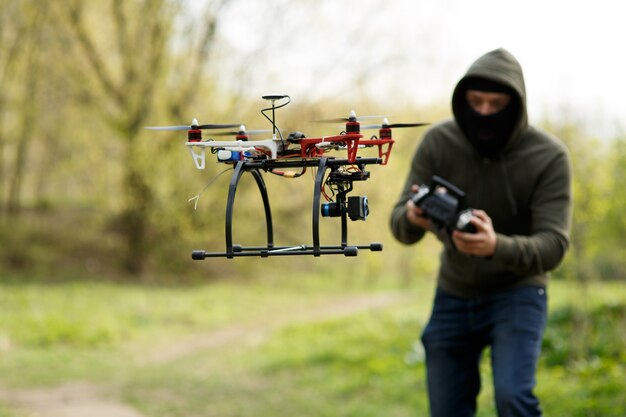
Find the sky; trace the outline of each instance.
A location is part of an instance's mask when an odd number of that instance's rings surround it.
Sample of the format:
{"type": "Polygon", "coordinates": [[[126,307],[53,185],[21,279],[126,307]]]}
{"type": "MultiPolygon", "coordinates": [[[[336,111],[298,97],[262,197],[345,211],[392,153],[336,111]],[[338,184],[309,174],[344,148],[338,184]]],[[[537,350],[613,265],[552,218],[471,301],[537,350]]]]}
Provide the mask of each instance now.
{"type": "Polygon", "coordinates": [[[520,61],[525,74],[530,122],[538,122],[546,118],[559,118],[580,122],[588,132],[601,138],[626,133],[626,52],[623,44],[626,40],[626,6],[617,1],[539,0],[512,1],[499,0],[316,0],[278,1],[278,9],[269,7],[267,2],[241,2],[231,9],[221,28],[221,36],[227,41],[229,57],[242,57],[246,63],[233,59],[234,65],[248,65],[248,71],[237,70],[224,66],[224,80],[244,74],[251,94],[281,92],[311,100],[336,95],[356,99],[364,91],[371,97],[380,98],[382,108],[388,100],[417,105],[448,103],[455,84],[475,59],[492,49],[504,47],[520,61]]]}

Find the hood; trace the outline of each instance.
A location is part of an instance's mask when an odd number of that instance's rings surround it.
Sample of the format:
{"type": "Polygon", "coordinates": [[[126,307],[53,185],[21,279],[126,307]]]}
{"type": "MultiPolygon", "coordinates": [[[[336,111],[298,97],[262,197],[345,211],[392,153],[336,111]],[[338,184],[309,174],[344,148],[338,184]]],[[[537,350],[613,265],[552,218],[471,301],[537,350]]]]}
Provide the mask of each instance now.
{"type": "Polygon", "coordinates": [[[455,88],[452,99],[452,109],[456,122],[467,137],[467,130],[463,123],[463,112],[468,106],[465,93],[469,81],[476,78],[485,79],[509,87],[517,97],[513,99],[517,102],[517,113],[511,135],[503,149],[511,147],[528,127],[525,83],[521,66],[514,56],[505,49],[500,48],[489,52],[477,59],[471,66],[455,88]]]}

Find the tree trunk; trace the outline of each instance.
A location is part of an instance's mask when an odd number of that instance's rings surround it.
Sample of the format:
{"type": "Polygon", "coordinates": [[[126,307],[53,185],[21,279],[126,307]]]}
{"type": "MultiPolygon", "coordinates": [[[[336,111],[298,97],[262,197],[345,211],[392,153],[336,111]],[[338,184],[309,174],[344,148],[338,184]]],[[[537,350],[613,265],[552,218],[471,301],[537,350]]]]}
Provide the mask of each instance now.
{"type": "MultiPolygon", "coordinates": [[[[31,49],[27,61],[27,66],[28,70],[25,72],[23,84],[25,88],[22,96],[20,126],[17,136],[17,148],[9,185],[9,189],[7,205],[8,213],[13,216],[19,216],[22,206],[21,200],[25,167],[27,163],[27,157],[30,143],[36,130],[38,111],[37,99],[39,84],[40,63],[38,53],[31,49]]],[[[37,35],[33,40],[36,42],[37,35]]]]}
{"type": "Polygon", "coordinates": [[[137,153],[137,146],[131,141],[128,151],[124,184],[125,207],[123,209],[121,221],[127,247],[124,262],[125,270],[134,275],[139,275],[143,270],[150,252],[148,243],[149,239],[149,224],[154,200],[151,188],[145,177],[144,170],[141,168],[137,153]]]}

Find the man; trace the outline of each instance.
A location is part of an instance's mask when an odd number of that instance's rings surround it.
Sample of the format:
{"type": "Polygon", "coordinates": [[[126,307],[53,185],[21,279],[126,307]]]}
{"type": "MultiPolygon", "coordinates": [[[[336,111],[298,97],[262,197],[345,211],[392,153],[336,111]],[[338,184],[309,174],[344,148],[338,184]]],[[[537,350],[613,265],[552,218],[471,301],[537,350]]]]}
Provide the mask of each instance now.
{"type": "Polygon", "coordinates": [[[427,379],[432,417],[456,416],[474,416],[480,387],[479,364],[484,348],[490,346],[497,412],[499,416],[541,416],[539,402],[533,393],[536,367],[546,320],[546,288],[549,272],[560,263],[568,248],[571,217],[571,168],[567,149],[557,139],[528,124],[525,86],[521,66],[508,51],[499,48],[484,55],[474,62],[454,90],[452,101],[454,119],[442,122],[427,132],[414,157],[404,189],[392,213],[391,227],[395,237],[405,244],[418,242],[428,230],[445,237],[432,315],[422,335],[426,355],[427,379]],[[409,198],[421,184],[430,184],[433,174],[441,177],[465,192],[468,206],[474,208],[471,222],[476,229],[476,233],[446,232],[438,229],[409,198]]]}

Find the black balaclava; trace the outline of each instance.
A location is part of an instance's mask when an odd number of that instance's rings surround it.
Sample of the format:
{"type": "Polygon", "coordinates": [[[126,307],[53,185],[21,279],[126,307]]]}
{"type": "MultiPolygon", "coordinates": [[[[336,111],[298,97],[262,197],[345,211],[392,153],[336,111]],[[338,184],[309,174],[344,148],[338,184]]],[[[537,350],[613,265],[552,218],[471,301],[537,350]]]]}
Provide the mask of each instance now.
{"type": "Polygon", "coordinates": [[[511,137],[519,115],[520,102],[518,96],[512,88],[490,80],[475,77],[465,79],[459,91],[459,99],[462,104],[458,122],[472,145],[481,156],[492,159],[496,157],[506,145],[511,137]],[[473,110],[465,97],[469,89],[487,92],[505,93],[511,96],[509,104],[503,109],[496,113],[489,115],[483,115],[473,110]]]}

